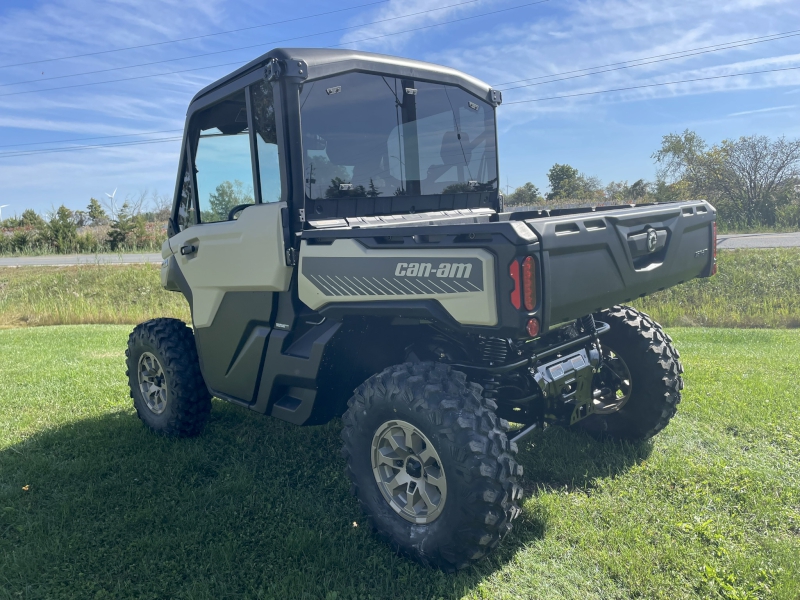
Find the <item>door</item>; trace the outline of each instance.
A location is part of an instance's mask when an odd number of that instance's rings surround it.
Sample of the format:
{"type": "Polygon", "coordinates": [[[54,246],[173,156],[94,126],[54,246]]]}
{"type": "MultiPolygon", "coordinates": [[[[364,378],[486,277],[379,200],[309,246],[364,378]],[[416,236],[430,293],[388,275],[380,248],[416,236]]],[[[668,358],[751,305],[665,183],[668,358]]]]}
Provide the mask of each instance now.
{"type": "Polygon", "coordinates": [[[188,295],[201,367],[207,384],[217,395],[247,403],[252,402],[266,342],[272,327],[276,293],[288,290],[293,268],[286,266],[282,214],[284,208],[271,84],[264,82],[237,92],[191,117],[182,192],[178,198],[178,233],[169,240],[170,251],[190,291],[188,295]]]}

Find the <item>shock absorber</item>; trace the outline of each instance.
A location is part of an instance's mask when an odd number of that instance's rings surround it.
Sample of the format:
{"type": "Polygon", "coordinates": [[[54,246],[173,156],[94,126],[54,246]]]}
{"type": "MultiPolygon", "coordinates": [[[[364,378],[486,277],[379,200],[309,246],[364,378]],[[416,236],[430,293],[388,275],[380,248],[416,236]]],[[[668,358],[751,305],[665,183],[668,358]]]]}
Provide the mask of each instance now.
{"type": "Polygon", "coordinates": [[[483,362],[490,366],[504,363],[506,359],[508,351],[508,345],[507,341],[501,338],[486,338],[482,340],[481,349],[481,354],[483,362]]]}
{"type": "Polygon", "coordinates": [[[594,336],[594,343],[588,353],[589,359],[594,368],[597,369],[601,366],[602,361],[602,357],[600,341],[597,331],[596,324],[593,315],[590,314],[581,318],[581,325],[585,333],[587,333],[594,336]]]}
{"type": "MultiPolygon", "coordinates": [[[[508,345],[507,341],[501,338],[484,338],[481,344],[481,357],[484,363],[491,366],[505,363],[508,352],[508,345]]],[[[497,390],[499,386],[499,377],[494,374],[487,374],[482,383],[484,390],[484,397],[493,400],[497,398],[497,390]]]]}

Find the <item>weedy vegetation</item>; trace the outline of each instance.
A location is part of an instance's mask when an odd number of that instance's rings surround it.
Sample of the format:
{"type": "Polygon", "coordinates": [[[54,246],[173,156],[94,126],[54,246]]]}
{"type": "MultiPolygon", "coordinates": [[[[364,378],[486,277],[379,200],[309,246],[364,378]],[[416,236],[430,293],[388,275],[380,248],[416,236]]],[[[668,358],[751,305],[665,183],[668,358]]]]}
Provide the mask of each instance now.
{"type": "Polygon", "coordinates": [[[189,321],[189,307],[182,295],[164,290],[160,285],[159,265],[87,265],[72,267],[36,267],[0,268],[0,327],[11,327],[64,324],[133,324],[160,316],[179,318],[189,321]]]}
{"type": "Polygon", "coordinates": [[[205,434],[192,440],[172,440],[149,434],[134,415],[124,379],[124,349],[129,326],[75,326],[4,330],[0,338],[0,598],[410,598],[513,598],[796,599],[800,593],[800,368],[800,332],[789,330],[671,329],[686,366],[686,387],[678,415],[668,428],[647,444],[598,441],[576,432],[552,428],[526,439],[520,450],[527,494],[514,531],[491,558],[453,576],[430,570],[398,556],[369,533],[343,474],[338,423],[301,429],[216,400],[205,434]]]}
{"type": "Polygon", "coordinates": [[[650,314],[657,321],[667,326],[690,326],[768,328],[800,328],[800,248],[727,250],[718,252],[718,274],[710,278],[693,280],[632,302],[636,307],[650,314]]]}
{"type": "MultiPolygon", "coordinates": [[[[180,294],[163,290],[160,285],[158,265],[89,265],[63,268],[45,267],[0,268],[0,327],[94,323],[133,324],[155,317],[169,316],[189,321],[188,305],[180,294]]],[[[633,302],[636,307],[647,312],[664,326],[751,327],[794,328],[800,326],[800,249],[783,249],[733,250],[719,252],[719,273],[710,279],[698,279],[633,302]]]]}

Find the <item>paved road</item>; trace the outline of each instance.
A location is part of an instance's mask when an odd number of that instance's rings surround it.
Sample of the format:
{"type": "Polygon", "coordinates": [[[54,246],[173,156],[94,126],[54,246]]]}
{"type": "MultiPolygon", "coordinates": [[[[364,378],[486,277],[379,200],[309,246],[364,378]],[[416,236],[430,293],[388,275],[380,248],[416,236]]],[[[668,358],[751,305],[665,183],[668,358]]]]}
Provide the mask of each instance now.
{"type": "MultiPolygon", "coordinates": [[[[160,253],[146,254],[54,255],[42,256],[18,257],[0,257],[0,267],[35,266],[71,266],[83,264],[136,264],[149,263],[158,264],[162,261],[160,253]]],[[[800,247],[800,232],[793,233],[743,234],[727,234],[718,236],[718,249],[756,248],[800,247]]]]}
{"type": "Polygon", "coordinates": [[[750,248],[768,248],[791,247],[800,247],[800,232],[792,233],[743,234],[719,234],[717,242],[718,249],[750,248]]]}
{"type": "Polygon", "coordinates": [[[95,255],[85,254],[32,256],[18,257],[0,257],[0,267],[35,266],[71,266],[84,264],[88,265],[101,264],[132,264],[153,263],[158,264],[162,261],[160,252],[151,254],[99,254],[95,255]]]}

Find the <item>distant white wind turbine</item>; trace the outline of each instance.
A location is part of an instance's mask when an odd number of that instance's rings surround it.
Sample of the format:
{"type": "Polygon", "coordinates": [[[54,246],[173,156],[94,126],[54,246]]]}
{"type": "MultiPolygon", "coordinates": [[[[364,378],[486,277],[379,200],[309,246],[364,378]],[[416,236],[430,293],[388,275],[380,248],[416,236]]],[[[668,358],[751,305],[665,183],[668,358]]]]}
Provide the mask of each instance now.
{"type": "Polygon", "coordinates": [[[10,205],[0,205],[0,223],[2,220],[2,208],[8,207],[10,205]]]}
{"type": "Polygon", "coordinates": [[[112,213],[116,212],[115,211],[115,202],[114,198],[117,191],[117,187],[111,194],[105,193],[105,194],[110,200],[110,204],[112,213]]]}

